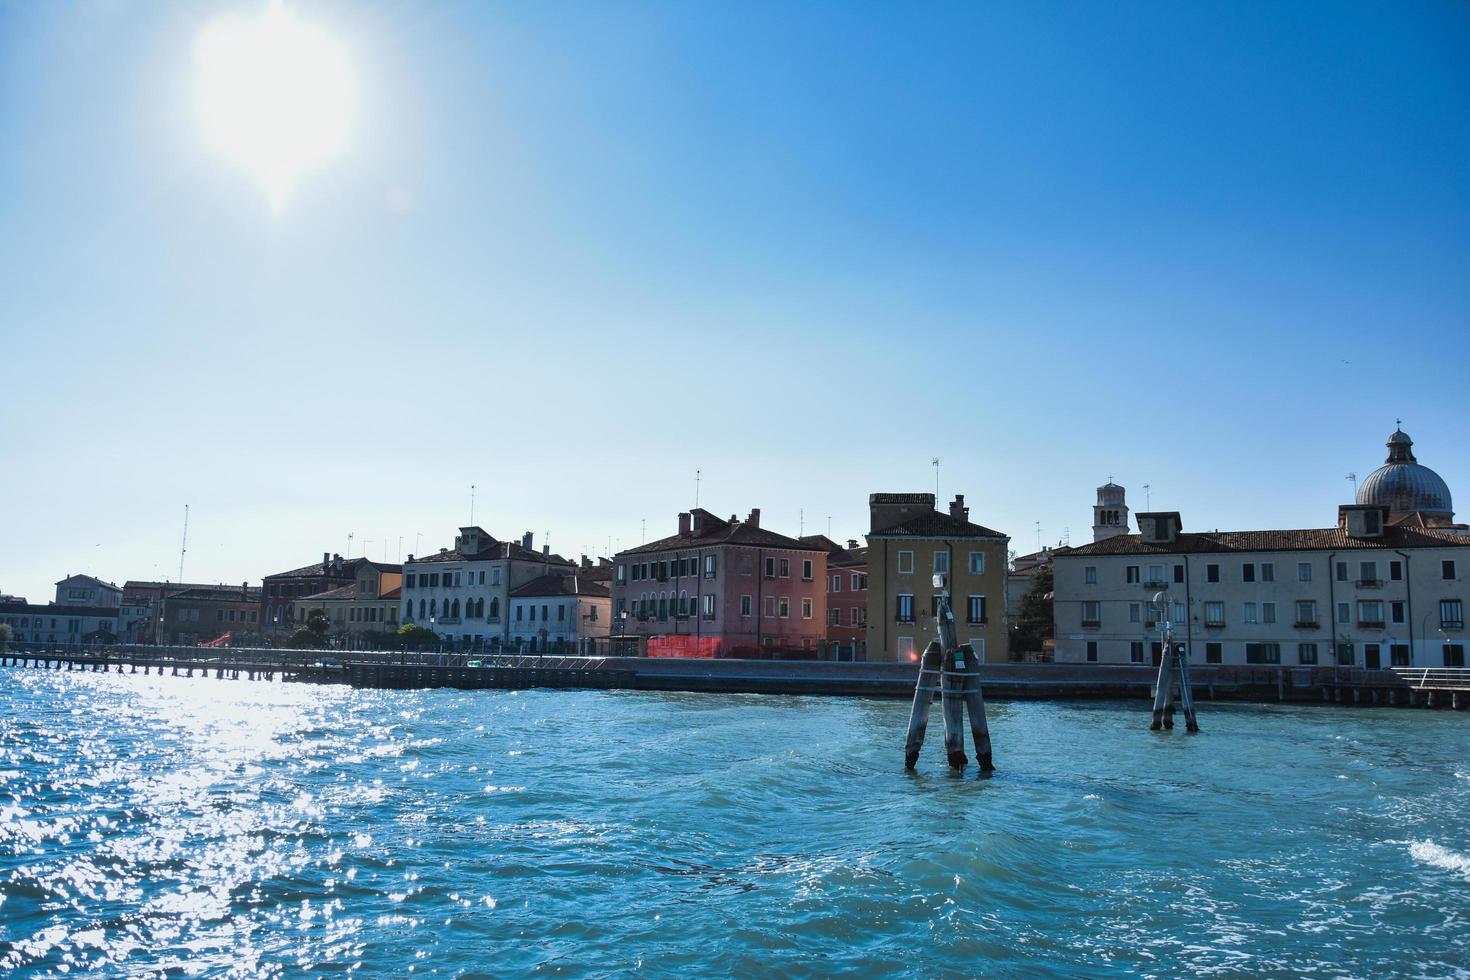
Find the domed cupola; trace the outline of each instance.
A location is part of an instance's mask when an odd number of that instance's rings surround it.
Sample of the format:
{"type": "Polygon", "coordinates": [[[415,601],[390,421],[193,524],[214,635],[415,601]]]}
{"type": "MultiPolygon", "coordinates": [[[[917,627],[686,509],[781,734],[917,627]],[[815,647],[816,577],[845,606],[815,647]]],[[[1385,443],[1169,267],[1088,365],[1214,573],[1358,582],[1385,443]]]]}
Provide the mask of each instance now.
{"type": "Polygon", "coordinates": [[[1386,463],[1368,476],[1358,488],[1356,502],[1389,507],[1391,521],[1418,512],[1427,517],[1453,521],[1453,509],[1450,491],[1442,478],[1432,470],[1418,463],[1412,451],[1413,440],[1399,428],[1389,438],[1386,444],[1389,451],[1386,463]]]}

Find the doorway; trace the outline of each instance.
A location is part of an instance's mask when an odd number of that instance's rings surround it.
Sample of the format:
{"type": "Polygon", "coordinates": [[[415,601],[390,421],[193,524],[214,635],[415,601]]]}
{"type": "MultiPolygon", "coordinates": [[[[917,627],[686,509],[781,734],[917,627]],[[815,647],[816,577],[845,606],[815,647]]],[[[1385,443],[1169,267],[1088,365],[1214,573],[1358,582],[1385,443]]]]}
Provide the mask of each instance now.
{"type": "Polygon", "coordinates": [[[1364,650],[1365,668],[1372,670],[1376,670],[1381,668],[1380,644],[1365,644],[1364,650]]]}

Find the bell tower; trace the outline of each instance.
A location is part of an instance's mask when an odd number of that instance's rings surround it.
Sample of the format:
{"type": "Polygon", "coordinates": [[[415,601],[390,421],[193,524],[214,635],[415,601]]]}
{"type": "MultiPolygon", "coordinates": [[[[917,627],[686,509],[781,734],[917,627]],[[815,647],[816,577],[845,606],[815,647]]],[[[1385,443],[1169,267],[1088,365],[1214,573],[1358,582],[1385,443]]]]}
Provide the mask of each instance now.
{"type": "Polygon", "coordinates": [[[1093,535],[1096,542],[1128,533],[1129,521],[1129,511],[1125,499],[1126,493],[1125,488],[1113,483],[1111,477],[1107,483],[1097,488],[1097,499],[1094,508],[1093,535]]]}

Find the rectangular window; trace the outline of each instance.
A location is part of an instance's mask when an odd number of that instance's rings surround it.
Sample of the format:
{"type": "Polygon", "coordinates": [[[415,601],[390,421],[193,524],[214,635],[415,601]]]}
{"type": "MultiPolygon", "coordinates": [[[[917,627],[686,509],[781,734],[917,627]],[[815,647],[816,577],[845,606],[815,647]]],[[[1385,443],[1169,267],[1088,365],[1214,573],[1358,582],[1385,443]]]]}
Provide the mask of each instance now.
{"type": "Polygon", "coordinates": [[[789,559],[783,558],[778,560],[778,573],[780,578],[789,578],[790,574],[789,559]]]}
{"type": "Polygon", "coordinates": [[[1410,666],[1411,655],[1410,648],[1407,644],[1392,644],[1390,647],[1390,662],[1392,667],[1406,667],[1410,666]]]}
{"type": "Polygon", "coordinates": [[[525,607],[521,606],[516,606],[515,611],[515,618],[519,623],[523,618],[523,612],[525,607]]]}
{"type": "Polygon", "coordinates": [[[967,602],[967,622],[972,625],[978,625],[987,623],[986,597],[982,595],[970,595],[967,602]]]}
{"type": "Polygon", "coordinates": [[[1338,665],[1342,666],[1352,666],[1354,663],[1354,652],[1352,643],[1338,643],[1336,648],[1338,665]]]}
{"type": "Polygon", "coordinates": [[[1337,604],[1337,619],[1344,625],[1350,624],[1351,619],[1351,605],[1347,602],[1341,602],[1337,604]]]}
{"type": "Polygon", "coordinates": [[[913,594],[899,594],[896,598],[896,621],[902,623],[910,623],[914,622],[913,594]]]}
{"type": "Polygon", "coordinates": [[[1257,604],[1253,602],[1247,602],[1243,604],[1243,622],[1247,624],[1255,624],[1258,622],[1257,613],[1257,604]]]}
{"type": "Polygon", "coordinates": [[[1390,621],[1397,624],[1405,623],[1406,619],[1406,609],[1404,601],[1394,601],[1390,603],[1390,621]]]}
{"type": "Polygon", "coordinates": [[[1454,580],[1456,577],[1456,563],[1452,560],[1444,560],[1442,563],[1442,580],[1454,580]]]}
{"type": "Polygon", "coordinates": [[[1463,601],[1459,599],[1440,600],[1440,607],[1441,627],[1449,629],[1462,629],[1464,625],[1463,601]]]}
{"type": "Polygon", "coordinates": [[[740,615],[743,617],[750,617],[752,614],[752,605],[753,601],[751,595],[741,595],[740,615]]]}
{"type": "Polygon", "coordinates": [[[705,593],[702,597],[702,609],[703,619],[707,621],[713,620],[716,614],[715,595],[712,593],[705,593]]]}
{"type": "Polygon", "coordinates": [[[1360,561],[1359,576],[1359,585],[1373,585],[1377,584],[1377,573],[1376,562],[1372,561],[1360,561]]]}
{"type": "Polygon", "coordinates": [[[1276,604],[1273,602],[1267,602],[1262,604],[1262,624],[1274,624],[1276,621],[1276,604]]]}
{"type": "Polygon", "coordinates": [[[411,589],[415,587],[416,574],[411,573],[406,575],[406,581],[405,588],[411,589]]]}
{"type": "Polygon", "coordinates": [[[802,580],[811,581],[814,576],[814,567],[812,559],[805,559],[802,564],[802,580]]]}
{"type": "Polygon", "coordinates": [[[1206,564],[1206,581],[1209,583],[1218,583],[1220,580],[1220,566],[1217,564],[1206,564]]]}
{"type": "Polygon", "coordinates": [[[1084,580],[1085,584],[1093,585],[1097,584],[1097,568],[1094,566],[1086,566],[1084,569],[1084,580]]]}
{"type": "Polygon", "coordinates": [[[1335,577],[1337,581],[1347,581],[1348,576],[1347,574],[1348,564],[1344,561],[1335,562],[1335,577]]]}
{"type": "Polygon", "coordinates": [[[810,598],[802,598],[802,615],[803,619],[813,619],[813,600],[810,598]]]}
{"type": "Polygon", "coordinates": [[[1445,644],[1443,654],[1444,666],[1449,667],[1465,667],[1464,644],[1445,644]]]}
{"type": "Polygon", "coordinates": [[[1205,619],[1206,626],[1223,626],[1225,623],[1224,610],[1224,603],[1220,601],[1208,601],[1204,603],[1205,619]]]}
{"type": "Polygon", "coordinates": [[[1125,567],[1125,584],[1137,584],[1141,582],[1141,567],[1136,565],[1130,565],[1125,567]]]}
{"type": "Polygon", "coordinates": [[[764,596],[763,607],[763,613],[766,618],[773,618],[775,615],[775,596],[764,596]]]}
{"type": "Polygon", "coordinates": [[[1182,564],[1175,564],[1173,567],[1173,580],[1175,584],[1182,584],[1186,582],[1185,573],[1185,566],[1182,564]]]}
{"type": "Polygon", "coordinates": [[[1140,664],[1144,662],[1144,645],[1142,641],[1132,641],[1130,644],[1130,662],[1136,664],[1140,664]]]}
{"type": "Polygon", "coordinates": [[[1082,604],[1082,624],[1085,626],[1096,626],[1100,625],[1100,603],[1097,601],[1084,601],[1082,604]]]}
{"type": "Polygon", "coordinates": [[[1098,645],[1097,641],[1086,641],[1086,658],[1087,662],[1098,662],[1098,645]]]}
{"type": "Polygon", "coordinates": [[[907,550],[899,550],[897,557],[897,570],[899,574],[912,574],[914,569],[914,552],[907,550]]]}
{"type": "Polygon", "coordinates": [[[866,588],[865,575],[860,575],[856,573],[851,574],[849,583],[851,591],[859,591],[866,588]]]}
{"type": "Polygon", "coordinates": [[[984,574],[985,568],[985,556],[983,552],[977,551],[970,551],[968,557],[968,563],[970,574],[975,575],[980,575],[984,574]]]}
{"type": "Polygon", "coordinates": [[[896,651],[899,659],[909,661],[916,660],[915,646],[914,637],[901,636],[896,639],[896,651]]]}
{"type": "Polygon", "coordinates": [[[1274,563],[1262,563],[1260,566],[1260,581],[1265,582],[1274,582],[1274,563]]]}
{"type": "Polygon", "coordinates": [[[1280,664],[1280,643],[1246,643],[1246,664],[1280,664]]]}
{"type": "Polygon", "coordinates": [[[1305,627],[1318,625],[1316,600],[1299,600],[1295,602],[1296,616],[1296,625],[1305,627]]]}
{"type": "Polygon", "coordinates": [[[1222,644],[1218,642],[1207,642],[1205,645],[1206,663],[1211,664],[1218,664],[1222,663],[1223,658],[1222,654],[1223,648],[1222,644]]]}
{"type": "Polygon", "coordinates": [[[840,593],[842,590],[842,576],[839,574],[835,574],[831,576],[831,592],[836,593],[840,593]]]}
{"type": "Polygon", "coordinates": [[[558,622],[564,622],[566,617],[566,609],[565,605],[558,605],[558,622]]]}
{"type": "Polygon", "coordinates": [[[1391,581],[1401,581],[1403,577],[1403,562],[1398,560],[1389,561],[1389,577],[1391,581]]]}
{"type": "Polygon", "coordinates": [[[767,557],[765,560],[765,567],[764,574],[766,578],[774,578],[776,575],[776,559],[773,557],[767,557]]]}
{"type": "Polygon", "coordinates": [[[789,617],[789,598],[783,596],[777,598],[777,603],[778,617],[784,619],[789,617]]]}
{"type": "Polygon", "coordinates": [[[841,626],[841,610],[835,607],[830,609],[829,610],[829,625],[834,626],[841,626]]]}
{"type": "Polygon", "coordinates": [[[933,554],[933,570],[935,574],[948,574],[949,570],[949,555],[947,550],[936,550],[933,554]]]}
{"type": "Polygon", "coordinates": [[[1384,624],[1383,605],[1380,600],[1360,600],[1358,604],[1359,626],[1380,626],[1384,624]]]}
{"type": "Polygon", "coordinates": [[[1141,604],[1137,602],[1133,602],[1129,604],[1129,623],[1138,623],[1142,621],[1141,614],[1141,604]]]}
{"type": "Polygon", "coordinates": [[[1164,565],[1150,565],[1148,568],[1148,585],[1156,587],[1166,584],[1164,580],[1164,565]]]}
{"type": "Polygon", "coordinates": [[[866,617],[866,609],[862,607],[852,607],[850,619],[852,626],[857,627],[865,625],[866,617]]]}
{"type": "MultiPolygon", "coordinates": [[[[704,559],[704,577],[707,579],[712,579],[716,577],[716,559],[715,555],[706,555],[704,559]]],[[[713,599],[711,596],[711,611],[713,608],[713,599]]]]}
{"type": "Polygon", "coordinates": [[[1298,644],[1298,662],[1303,665],[1316,665],[1318,661],[1317,643],[1313,642],[1302,642],[1298,644]]]}
{"type": "Polygon", "coordinates": [[[1312,582],[1312,565],[1308,562],[1299,562],[1297,566],[1298,582],[1312,582]]]}
{"type": "Polygon", "coordinates": [[[1242,581],[1247,583],[1256,581],[1256,567],[1254,563],[1243,563],[1241,569],[1242,581]]]}

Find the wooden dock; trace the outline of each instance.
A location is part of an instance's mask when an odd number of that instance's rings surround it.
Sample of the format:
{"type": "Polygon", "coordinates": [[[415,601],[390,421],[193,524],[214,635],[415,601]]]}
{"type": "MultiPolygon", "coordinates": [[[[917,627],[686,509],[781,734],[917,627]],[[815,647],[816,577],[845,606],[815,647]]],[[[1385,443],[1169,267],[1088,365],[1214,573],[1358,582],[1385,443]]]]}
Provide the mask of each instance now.
{"type": "MultiPolygon", "coordinates": [[[[534,688],[912,698],[917,665],[909,663],[500,655],[463,653],[175,647],[121,645],[101,648],[14,649],[0,652],[0,666],[262,681],[346,684],[361,688],[406,690],[439,688],[520,690],[534,688]]],[[[1405,668],[1378,670],[1332,667],[1220,666],[1192,666],[1194,691],[1201,700],[1264,701],[1470,709],[1470,668],[1405,668]]],[[[1157,669],[1144,665],[985,663],[979,668],[984,698],[1006,700],[1146,699],[1151,697],[1157,669]]]]}

